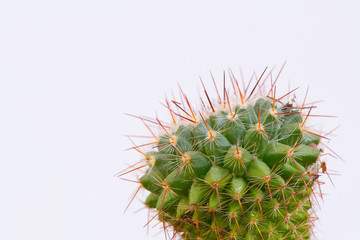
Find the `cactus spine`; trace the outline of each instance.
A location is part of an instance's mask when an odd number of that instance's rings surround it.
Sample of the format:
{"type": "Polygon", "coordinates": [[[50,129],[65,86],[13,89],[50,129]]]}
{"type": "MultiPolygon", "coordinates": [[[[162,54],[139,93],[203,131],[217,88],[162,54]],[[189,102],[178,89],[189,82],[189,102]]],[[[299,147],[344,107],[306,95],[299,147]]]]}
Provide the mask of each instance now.
{"type": "Polygon", "coordinates": [[[276,87],[272,81],[270,91],[264,91],[265,69],[252,90],[240,89],[238,81],[231,72],[230,77],[234,88],[235,96],[230,96],[224,85],[223,99],[219,94],[218,104],[210,99],[204,86],[204,92],[208,101],[208,106],[203,105],[203,111],[195,112],[184,93],[182,94],[184,105],[172,100],[173,109],[167,99],[166,104],[172,118],[173,126],[167,126],[157,118],[155,121],[140,117],[155,139],[149,152],[142,150],[142,146],[133,146],[134,149],[143,155],[143,160],[120,173],[119,177],[139,169],[146,169],[146,173],[139,178],[139,189],[143,188],[150,192],[144,204],[155,213],[147,225],[156,218],[161,221],[166,237],[184,239],[244,239],[248,240],[263,239],[275,240],[288,239],[310,239],[313,234],[312,229],[315,218],[313,214],[313,201],[316,196],[314,192],[321,167],[319,141],[324,137],[306,127],[313,106],[306,106],[305,101],[299,105],[294,102],[284,103],[284,96],[290,96],[291,91],[280,97],[276,96],[276,87]],[[156,137],[147,124],[155,124],[162,130],[162,134],[156,137]],[[168,230],[174,231],[169,235],[168,230]]]}

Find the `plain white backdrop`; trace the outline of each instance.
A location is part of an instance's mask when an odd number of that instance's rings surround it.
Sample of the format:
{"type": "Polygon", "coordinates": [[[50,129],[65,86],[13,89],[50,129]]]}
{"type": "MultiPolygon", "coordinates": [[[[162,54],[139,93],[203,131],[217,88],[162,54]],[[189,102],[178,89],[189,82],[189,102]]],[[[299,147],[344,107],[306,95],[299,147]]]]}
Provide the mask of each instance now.
{"type": "Polygon", "coordinates": [[[220,84],[222,71],[230,68],[238,74],[240,65],[248,78],[254,70],[259,74],[267,65],[278,71],[283,62],[288,61],[279,83],[283,88],[300,86],[297,96],[301,99],[309,85],[309,100],[324,100],[315,111],[319,114],[337,115],[338,119],[313,119],[324,132],[342,125],[332,136],[330,146],[346,160],[327,158],[328,168],[340,172],[340,176],[333,177],[335,189],[326,178],[321,179],[326,182],[323,191],[328,194],[318,214],[317,235],[319,240],[357,239],[360,211],[357,205],[360,194],[360,164],[358,151],[359,127],[359,88],[360,44],[358,1],[287,1],[283,0],[263,1],[144,1],[83,1],[79,0],[49,1],[33,1],[1,0],[0,8],[0,240],[75,240],[164,239],[158,227],[150,228],[148,236],[144,227],[147,217],[146,210],[134,213],[143,206],[138,198],[124,215],[122,213],[137,185],[114,178],[114,174],[140,158],[139,153],[123,150],[131,146],[125,134],[148,134],[141,121],[125,116],[124,113],[154,116],[167,120],[169,116],[161,104],[165,93],[171,96],[171,89],[177,94],[178,81],[194,103],[198,103],[199,75],[209,84],[209,71],[213,72],[220,84]]]}

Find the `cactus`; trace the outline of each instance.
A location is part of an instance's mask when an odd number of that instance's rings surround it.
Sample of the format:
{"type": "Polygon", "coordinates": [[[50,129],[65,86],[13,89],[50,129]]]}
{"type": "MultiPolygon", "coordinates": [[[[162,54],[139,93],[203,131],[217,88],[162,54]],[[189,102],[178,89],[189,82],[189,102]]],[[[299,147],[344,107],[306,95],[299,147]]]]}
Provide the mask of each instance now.
{"type": "Polygon", "coordinates": [[[119,177],[141,169],[146,171],[138,180],[139,186],[130,203],[141,188],[149,192],[144,204],[155,213],[146,225],[150,224],[156,218],[161,222],[166,237],[184,239],[244,239],[248,240],[263,239],[275,240],[286,239],[309,239],[313,236],[314,214],[314,204],[321,167],[325,173],[324,163],[320,160],[321,150],[318,146],[323,136],[306,126],[314,106],[308,106],[305,101],[298,105],[293,101],[284,104],[284,98],[291,96],[292,90],[280,97],[276,95],[275,80],[267,92],[264,84],[271,74],[264,76],[266,68],[259,77],[251,91],[245,88],[241,89],[235,76],[230,71],[233,97],[225,87],[225,74],[223,98],[218,94],[218,101],[211,100],[204,85],[201,81],[208,103],[201,111],[196,112],[181,89],[183,103],[166,100],[166,106],[170,113],[172,124],[168,125],[158,119],[154,120],[137,116],[146,126],[155,140],[151,143],[132,147],[142,155],[143,159],[119,173],[119,177]],[[158,137],[150,128],[149,124],[156,125],[163,131],[158,137]],[[143,151],[144,146],[152,146],[151,151],[143,151]]]}

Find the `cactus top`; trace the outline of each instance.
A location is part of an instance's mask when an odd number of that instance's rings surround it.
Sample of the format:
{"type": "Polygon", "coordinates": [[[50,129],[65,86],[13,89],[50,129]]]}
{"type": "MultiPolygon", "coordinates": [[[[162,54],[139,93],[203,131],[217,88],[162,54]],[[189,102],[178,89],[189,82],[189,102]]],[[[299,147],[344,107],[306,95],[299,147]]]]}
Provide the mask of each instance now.
{"type": "MultiPolygon", "coordinates": [[[[151,151],[145,152],[137,146],[133,147],[144,156],[141,167],[133,166],[128,171],[122,172],[120,176],[141,168],[147,168],[145,174],[140,177],[140,187],[150,192],[144,204],[154,211],[154,217],[147,224],[156,218],[161,221],[166,237],[184,239],[254,239],[278,240],[283,239],[310,239],[315,218],[313,212],[314,186],[319,176],[320,152],[318,146],[322,136],[306,128],[305,124],[310,114],[312,108],[304,115],[305,105],[297,106],[293,103],[284,104],[281,100],[285,97],[276,98],[273,84],[267,96],[262,98],[260,90],[253,94],[262,77],[263,73],[248,96],[238,88],[236,103],[230,103],[228,93],[224,89],[224,99],[220,99],[218,106],[210,100],[204,87],[210,107],[197,114],[192,109],[187,97],[183,95],[187,108],[173,101],[178,111],[171,109],[168,100],[166,102],[174,123],[173,127],[166,126],[156,118],[156,122],[164,132],[159,136],[153,136],[156,140],[151,151]],[[174,232],[169,235],[168,230],[174,232]]],[[[239,86],[235,78],[233,77],[234,86],[239,86]]]]}

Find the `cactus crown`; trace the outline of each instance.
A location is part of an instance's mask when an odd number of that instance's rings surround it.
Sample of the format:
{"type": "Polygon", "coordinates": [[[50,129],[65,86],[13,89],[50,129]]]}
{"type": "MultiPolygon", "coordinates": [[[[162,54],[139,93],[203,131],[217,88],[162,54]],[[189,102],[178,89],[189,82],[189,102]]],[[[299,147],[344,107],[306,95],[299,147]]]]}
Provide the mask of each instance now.
{"type": "Polygon", "coordinates": [[[208,101],[208,107],[198,113],[194,111],[185,94],[182,94],[184,105],[172,100],[174,109],[165,101],[173,122],[171,127],[160,121],[139,117],[148,128],[156,141],[148,145],[153,147],[151,151],[145,153],[140,146],[133,146],[135,150],[142,154],[144,159],[118,174],[122,176],[139,169],[146,169],[145,174],[138,179],[140,184],[137,193],[142,187],[150,192],[144,204],[154,211],[154,216],[146,225],[156,218],[162,222],[165,234],[168,238],[193,239],[267,239],[271,240],[290,239],[309,239],[312,234],[313,223],[315,219],[312,206],[321,166],[319,142],[324,137],[307,128],[306,123],[313,107],[303,103],[297,106],[295,102],[284,103],[285,96],[289,97],[293,90],[280,97],[276,96],[275,79],[268,92],[264,90],[263,81],[265,70],[251,91],[245,88],[241,90],[237,80],[231,72],[230,76],[236,96],[230,97],[224,85],[224,96],[216,103],[210,99],[204,86],[204,92],[208,101]],[[163,134],[156,136],[148,126],[149,122],[162,129],[163,134]],[[171,229],[173,234],[167,232],[171,229]]]}

